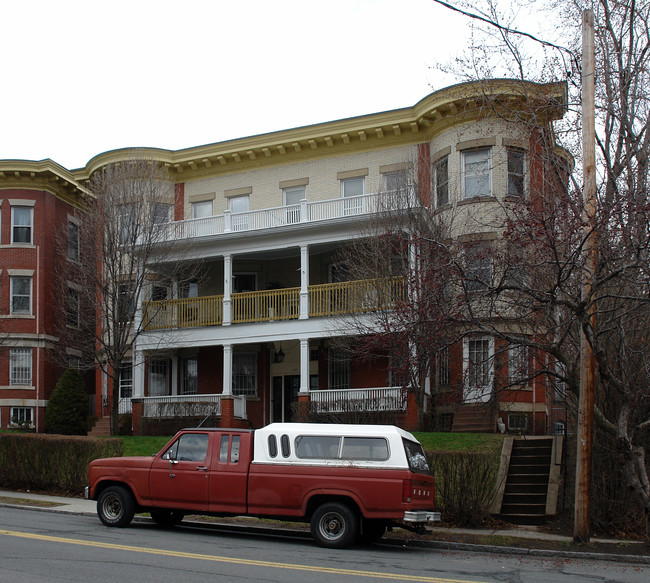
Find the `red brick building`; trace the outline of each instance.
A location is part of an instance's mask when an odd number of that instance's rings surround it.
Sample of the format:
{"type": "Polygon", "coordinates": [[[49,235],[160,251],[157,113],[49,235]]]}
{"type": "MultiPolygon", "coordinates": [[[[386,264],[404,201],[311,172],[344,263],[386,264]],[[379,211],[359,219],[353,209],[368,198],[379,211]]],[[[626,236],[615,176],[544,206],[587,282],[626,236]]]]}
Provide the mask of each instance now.
{"type": "Polygon", "coordinates": [[[69,172],[50,160],[40,162],[18,161],[0,161],[0,428],[21,426],[43,431],[45,406],[65,364],[60,357],[55,358],[55,351],[68,355],[71,366],[81,356],[75,346],[61,347],[57,337],[57,328],[62,317],[66,317],[65,304],[54,298],[57,287],[57,274],[62,261],[74,261],[80,252],[77,235],[82,218],[80,204],[84,194],[69,172]]]}

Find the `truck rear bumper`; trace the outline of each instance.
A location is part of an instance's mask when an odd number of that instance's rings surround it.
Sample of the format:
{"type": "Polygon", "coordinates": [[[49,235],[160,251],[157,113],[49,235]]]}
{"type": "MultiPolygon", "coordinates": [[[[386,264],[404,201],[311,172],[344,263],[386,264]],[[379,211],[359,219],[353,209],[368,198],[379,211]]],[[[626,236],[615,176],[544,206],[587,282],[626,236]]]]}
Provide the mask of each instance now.
{"type": "Polygon", "coordinates": [[[441,520],[441,516],[440,512],[422,511],[405,511],[404,514],[403,521],[410,523],[423,523],[439,521],[441,520]]]}

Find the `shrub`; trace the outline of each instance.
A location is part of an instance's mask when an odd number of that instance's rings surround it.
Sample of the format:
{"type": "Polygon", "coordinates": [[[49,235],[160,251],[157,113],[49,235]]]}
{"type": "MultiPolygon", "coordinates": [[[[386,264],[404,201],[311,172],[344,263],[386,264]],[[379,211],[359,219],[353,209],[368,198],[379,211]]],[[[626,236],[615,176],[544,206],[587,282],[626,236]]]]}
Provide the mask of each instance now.
{"type": "Polygon", "coordinates": [[[80,494],[88,481],[88,464],[94,459],[105,457],[117,457],[123,455],[123,443],[121,439],[109,439],[54,435],[32,434],[0,433],[0,487],[18,490],[25,489],[80,494]]]}
{"type": "Polygon", "coordinates": [[[45,433],[55,433],[65,435],[85,435],[87,431],[87,418],[86,414],[88,399],[83,381],[78,371],[74,369],[67,369],[58,381],[45,409],[45,433]]]}
{"type": "Polygon", "coordinates": [[[482,521],[488,517],[495,492],[495,487],[498,471],[498,457],[491,453],[481,452],[439,452],[429,451],[427,453],[436,481],[436,507],[442,514],[446,522],[462,526],[473,526],[480,525],[482,521]]]}

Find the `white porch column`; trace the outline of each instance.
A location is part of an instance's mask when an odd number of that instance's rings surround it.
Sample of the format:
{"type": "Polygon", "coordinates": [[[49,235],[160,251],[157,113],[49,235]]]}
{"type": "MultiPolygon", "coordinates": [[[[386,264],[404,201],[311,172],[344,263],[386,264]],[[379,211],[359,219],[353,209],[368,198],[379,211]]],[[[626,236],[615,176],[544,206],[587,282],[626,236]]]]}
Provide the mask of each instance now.
{"type": "Polygon", "coordinates": [[[232,395],[232,344],[225,344],[223,347],[223,388],[222,395],[232,395]]]}
{"type": "Polygon", "coordinates": [[[310,362],[309,345],[309,338],[300,338],[300,393],[308,394],[310,390],[310,373],[309,366],[310,362]]]}
{"type": "Polygon", "coordinates": [[[132,364],[132,380],[133,384],[132,393],[133,398],[141,398],[145,396],[145,388],[144,384],[145,380],[145,372],[144,368],[145,364],[145,359],[143,351],[134,350],[132,364]]]}
{"type": "Polygon", "coordinates": [[[232,255],[224,255],[224,285],[223,308],[223,326],[229,326],[232,322],[232,301],[231,297],[232,291],[232,255]]]}
{"type": "Polygon", "coordinates": [[[308,288],[309,284],[309,250],[308,245],[301,245],[300,249],[301,263],[301,278],[300,301],[300,312],[299,319],[308,319],[309,315],[309,292],[308,288]]]}

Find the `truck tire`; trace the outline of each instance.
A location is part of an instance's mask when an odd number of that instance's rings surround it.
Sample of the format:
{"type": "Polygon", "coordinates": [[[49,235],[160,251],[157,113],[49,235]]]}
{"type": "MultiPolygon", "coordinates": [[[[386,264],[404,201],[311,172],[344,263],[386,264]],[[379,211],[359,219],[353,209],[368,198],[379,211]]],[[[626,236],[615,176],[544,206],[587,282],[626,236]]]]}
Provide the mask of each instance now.
{"type": "Polygon", "coordinates": [[[120,486],[111,486],[102,491],[98,499],[97,506],[97,512],[100,519],[106,526],[115,527],[125,527],[129,525],[133,518],[135,513],[135,502],[133,496],[129,490],[120,486]]]}
{"type": "Polygon", "coordinates": [[[356,513],[348,505],[338,502],[328,502],[319,506],[312,516],[310,523],[311,532],[313,537],[320,546],[331,548],[342,548],[350,546],[357,540],[359,533],[359,519],[356,513]]]}
{"type": "Polygon", "coordinates": [[[154,510],[151,510],[150,513],[152,520],[162,527],[167,527],[167,528],[175,526],[181,523],[185,515],[183,512],[175,510],[158,509],[154,510]]]}
{"type": "Polygon", "coordinates": [[[385,534],[387,527],[387,522],[383,520],[373,519],[362,519],[362,529],[361,540],[365,543],[373,543],[379,541],[385,534]]]}

